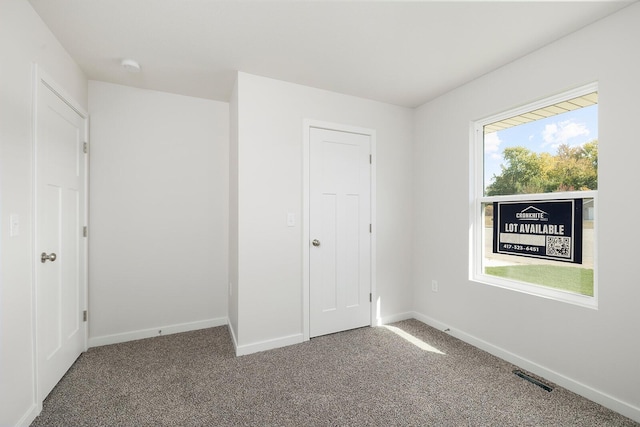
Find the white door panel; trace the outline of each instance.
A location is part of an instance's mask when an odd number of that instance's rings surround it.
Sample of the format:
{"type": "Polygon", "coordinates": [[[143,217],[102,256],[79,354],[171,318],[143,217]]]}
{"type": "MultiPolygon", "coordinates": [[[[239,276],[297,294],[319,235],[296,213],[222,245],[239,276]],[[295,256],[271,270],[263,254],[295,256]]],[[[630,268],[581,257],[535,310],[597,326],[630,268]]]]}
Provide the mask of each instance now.
{"type": "Polygon", "coordinates": [[[82,310],[84,298],[84,245],[82,234],[84,211],[85,178],[83,145],[85,132],[85,120],[46,85],[39,81],[36,111],[36,244],[36,302],[38,370],[38,395],[43,400],[84,349],[85,328],[82,317],[82,310]],[[41,263],[41,253],[56,259],[47,259],[41,263]]]}
{"type": "Polygon", "coordinates": [[[309,227],[311,240],[317,240],[320,246],[310,245],[310,337],[317,336],[363,326],[370,325],[371,253],[370,219],[371,215],[370,196],[371,176],[369,159],[370,153],[370,137],[366,135],[312,128],[310,132],[310,208],[309,227]]]}

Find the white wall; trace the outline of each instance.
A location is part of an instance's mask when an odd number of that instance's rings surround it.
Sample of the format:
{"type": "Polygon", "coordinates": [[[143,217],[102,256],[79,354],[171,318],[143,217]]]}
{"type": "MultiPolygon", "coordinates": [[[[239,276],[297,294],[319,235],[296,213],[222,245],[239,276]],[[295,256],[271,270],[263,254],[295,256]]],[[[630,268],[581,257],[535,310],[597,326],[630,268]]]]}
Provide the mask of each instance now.
{"type": "Polygon", "coordinates": [[[633,185],[640,157],[638,138],[638,100],[640,96],[640,55],[637,44],[640,39],[640,4],[635,4],[614,15],[428,103],[417,110],[414,174],[415,225],[414,262],[415,309],[419,318],[438,326],[451,328],[452,333],[517,363],[640,421],[640,309],[640,289],[637,271],[639,235],[635,213],[640,211],[640,200],[633,185]],[[468,281],[469,213],[470,200],[469,177],[469,122],[593,81],[599,81],[599,293],[599,309],[593,310],[468,281]],[[439,280],[439,293],[430,291],[431,279],[439,280]]]}
{"type": "Polygon", "coordinates": [[[236,338],[238,330],[238,173],[239,169],[238,158],[238,88],[236,79],[232,93],[230,103],[230,132],[229,155],[229,289],[228,304],[229,326],[235,346],[237,344],[236,338]]]}
{"type": "Polygon", "coordinates": [[[90,159],[90,207],[89,288],[90,346],[157,335],[160,329],[163,334],[227,323],[228,219],[229,105],[225,103],[92,81],[89,85],[89,110],[91,118],[90,159]]]}
{"type": "Polygon", "coordinates": [[[238,347],[240,353],[297,342],[302,339],[302,171],[303,119],[311,119],[373,129],[377,131],[377,293],[381,301],[381,316],[386,318],[407,312],[411,306],[411,285],[412,187],[411,183],[412,133],[413,110],[242,73],[238,74],[238,192],[239,196],[238,217],[238,347]],[[294,212],[298,221],[295,227],[286,227],[286,212],[294,212]]]}
{"type": "Polygon", "coordinates": [[[26,0],[3,0],[0,4],[0,50],[2,58],[0,65],[0,288],[0,425],[29,424],[38,412],[40,402],[35,401],[34,374],[32,272],[33,259],[32,172],[32,63],[36,63],[76,101],[86,109],[87,103],[87,81],[82,72],[50,32],[26,0]],[[9,238],[9,217],[12,213],[18,215],[20,220],[20,235],[9,238]]]}

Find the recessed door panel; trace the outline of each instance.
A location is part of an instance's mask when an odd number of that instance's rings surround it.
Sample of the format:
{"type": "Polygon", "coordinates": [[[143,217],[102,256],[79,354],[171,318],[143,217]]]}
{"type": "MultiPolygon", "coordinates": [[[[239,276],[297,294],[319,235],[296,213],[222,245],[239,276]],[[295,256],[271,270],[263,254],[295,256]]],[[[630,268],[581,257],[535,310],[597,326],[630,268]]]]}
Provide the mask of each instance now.
{"type": "Polygon", "coordinates": [[[370,196],[371,176],[369,159],[370,151],[370,136],[322,129],[311,128],[310,133],[310,258],[309,262],[310,284],[310,337],[317,336],[363,326],[370,324],[371,254],[370,220],[371,216],[370,196]]]}
{"type": "Polygon", "coordinates": [[[36,312],[37,319],[38,397],[44,399],[84,349],[85,329],[82,317],[82,308],[84,304],[84,277],[85,247],[82,234],[85,204],[85,164],[83,148],[86,120],[40,80],[38,84],[38,95],[36,109],[36,312]]]}

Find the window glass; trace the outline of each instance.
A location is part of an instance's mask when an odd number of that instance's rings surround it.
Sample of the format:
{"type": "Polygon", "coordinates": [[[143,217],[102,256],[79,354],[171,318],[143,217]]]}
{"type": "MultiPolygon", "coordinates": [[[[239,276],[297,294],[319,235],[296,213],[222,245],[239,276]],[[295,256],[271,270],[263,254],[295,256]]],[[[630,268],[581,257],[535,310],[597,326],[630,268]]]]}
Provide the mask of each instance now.
{"type": "Polygon", "coordinates": [[[598,183],[598,95],[595,87],[553,98],[548,104],[542,102],[501,115],[494,119],[476,123],[475,144],[481,144],[483,150],[476,150],[482,167],[476,177],[482,184],[476,184],[474,267],[474,280],[586,305],[593,306],[597,292],[595,276],[595,213],[598,183]]]}
{"type": "MultiPolygon", "coordinates": [[[[484,192],[486,196],[593,190],[597,189],[598,134],[598,118],[597,92],[577,98],[583,104],[592,101],[592,105],[581,107],[577,104],[565,101],[558,105],[565,106],[577,106],[572,110],[568,110],[545,117],[530,112],[495,123],[486,124],[483,129],[484,157],[484,192]],[[519,123],[522,119],[531,121],[519,123]]],[[[559,106],[554,105],[545,109],[537,109],[538,113],[549,111],[562,111],[559,106]]]]}

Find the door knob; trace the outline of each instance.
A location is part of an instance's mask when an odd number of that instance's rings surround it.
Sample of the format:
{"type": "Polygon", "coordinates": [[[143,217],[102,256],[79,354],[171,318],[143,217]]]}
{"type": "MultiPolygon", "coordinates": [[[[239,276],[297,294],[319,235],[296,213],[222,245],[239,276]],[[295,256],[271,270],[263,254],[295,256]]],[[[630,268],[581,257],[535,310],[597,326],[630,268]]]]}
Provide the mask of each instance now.
{"type": "Polygon", "coordinates": [[[55,253],[52,253],[48,255],[44,251],[41,255],[41,262],[44,263],[48,260],[52,262],[53,262],[56,260],[57,256],[55,253]]]}
{"type": "Polygon", "coordinates": [[[318,247],[320,246],[320,241],[318,239],[314,239],[312,242],[312,245],[318,247]]]}

